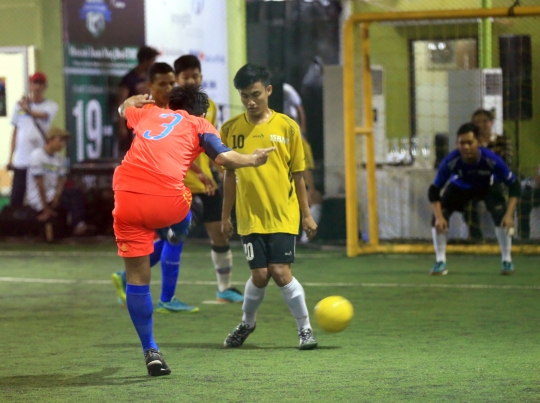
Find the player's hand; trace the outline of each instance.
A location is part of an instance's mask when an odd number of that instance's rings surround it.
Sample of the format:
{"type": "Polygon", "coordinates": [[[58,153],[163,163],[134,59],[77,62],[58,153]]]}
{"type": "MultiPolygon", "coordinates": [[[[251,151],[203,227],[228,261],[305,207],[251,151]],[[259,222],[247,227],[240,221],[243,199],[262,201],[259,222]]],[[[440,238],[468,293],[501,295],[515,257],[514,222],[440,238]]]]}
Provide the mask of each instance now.
{"type": "Polygon", "coordinates": [[[230,217],[227,219],[222,219],[221,230],[223,234],[226,238],[231,238],[234,233],[234,230],[232,222],[230,217]]]}
{"type": "Polygon", "coordinates": [[[43,210],[37,217],[38,220],[41,221],[46,221],[51,218],[51,217],[56,216],[56,212],[48,206],[43,209],[43,210]]]}
{"type": "Polygon", "coordinates": [[[313,219],[312,216],[307,216],[309,217],[304,217],[302,220],[302,226],[309,240],[313,239],[316,235],[318,226],[317,225],[313,219]]]}
{"type": "Polygon", "coordinates": [[[266,163],[267,162],[269,153],[270,153],[276,150],[276,146],[262,149],[256,149],[253,153],[254,159],[255,159],[254,163],[254,167],[257,167],[266,163]]]}
{"type": "Polygon", "coordinates": [[[212,179],[208,176],[202,172],[197,174],[198,179],[204,184],[205,188],[205,193],[210,196],[214,195],[216,190],[216,186],[212,179]]]}
{"type": "Polygon", "coordinates": [[[514,224],[513,215],[505,215],[502,220],[500,224],[500,225],[506,232],[509,236],[513,236],[514,232],[514,224]]]}
{"type": "Polygon", "coordinates": [[[125,107],[133,106],[137,108],[142,108],[144,105],[149,104],[154,104],[155,102],[154,100],[150,99],[148,94],[143,94],[145,95],[136,95],[129,98],[124,102],[125,107]]]}
{"type": "Polygon", "coordinates": [[[448,224],[447,220],[443,217],[439,218],[436,218],[435,221],[435,226],[437,233],[446,233],[448,229],[448,224]]]}

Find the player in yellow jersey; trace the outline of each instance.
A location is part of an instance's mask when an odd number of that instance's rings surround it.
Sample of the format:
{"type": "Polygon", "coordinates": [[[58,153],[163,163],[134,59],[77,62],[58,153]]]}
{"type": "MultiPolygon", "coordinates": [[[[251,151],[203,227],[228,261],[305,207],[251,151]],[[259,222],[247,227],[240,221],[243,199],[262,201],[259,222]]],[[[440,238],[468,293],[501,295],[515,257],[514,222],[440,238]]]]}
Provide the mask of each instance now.
{"type": "Polygon", "coordinates": [[[303,175],[305,165],[301,134],[297,123],[286,115],[275,112],[268,107],[268,98],[272,92],[269,72],[265,68],[247,64],[236,73],[234,81],[247,112],[229,120],[220,128],[223,143],[238,152],[247,154],[260,147],[276,146],[276,150],[270,156],[266,165],[256,170],[249,168],[225,171],[224,182],[224,200],[222,218],[222,232],[230,237],[233,231],[231,216],[232,207],[236,201],[237,230],[241,237],[245,253],[252,274],[245,287],[242,322],[226,337],[224,347],[240,347],[246,339],[255,329],[256,312],[262,301],[270,278],[279,286],[283,297],[297,323],[301,350],[315,349],[317,345],[310,323],[303,287],[292,275],[290,267],[295,255],[295,242],[302,212],[302,226],[310,239],[316,234],[317,226],[310,213],[303,175]]]}
{"type": "MultiPolygon", "coordinates": [[[[232,260],[232,254],[228,240],[221,232],[222,195],[214,181],[215,192],[210,195],[206,193],[205,185],[200,179],[195,172],[188,171],[184,182],[193,194],[193,206],[199,206],[200,211],[194,210],[196,220],[202,222],[211,241],[211,256],[216,273],[218,285],[217,296],[217,301],[227,303],[241,303],[244,299],[242,292],[231,286],[232,260]]],[[[193,55],[183,55],[174,62],[176,81],[179,86],[189,84],[201,86],[203,77],[201,73],[201,65],[199,59],[193,55]]],[[[213,177],[211,167],[213,163],[206,154],[202,154],[194,161],[208,177],[213,177]]],[[[217,112],[215,103],[209,99],[210,104],[205,118],[216,127],[217,112]]]]}

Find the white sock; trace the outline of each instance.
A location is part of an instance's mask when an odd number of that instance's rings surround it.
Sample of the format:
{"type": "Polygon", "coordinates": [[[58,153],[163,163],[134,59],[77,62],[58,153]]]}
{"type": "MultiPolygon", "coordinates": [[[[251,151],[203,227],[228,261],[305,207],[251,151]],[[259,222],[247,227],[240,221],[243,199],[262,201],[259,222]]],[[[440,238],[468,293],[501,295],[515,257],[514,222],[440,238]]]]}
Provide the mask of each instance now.
{"type": "Polygon", "coordinates": [[[447,238],[445,233],[438,233],[436,228],[432,227],[432,235],[434,247],[436,255],[436,262],[446,262],[446,254],[447,238]]]}
{"type": "Polygon", "coordinates": [[[226,247],[213,247],[211,254],[212,259],[216,272],[218,288],[219,292],[222,292],[226,290],[231,287],[232,255],[230,248],[225,251],[216,251],[213,249],[222,249],[226,247]]]}
{"type": "Polygon", "coordinates": [[[243,314],[242,320],[251,328],[255,326],[256,315],[258,308],[262,302],[264,297],[266,288],[259,288],[254,285],[250,276],[246,284],[244,294],[244,299],[242,308],[244,313],[243,314]]]}
{"type": "Polygon", "coordinates": [[[310,212],[314,221],[318,224],[321,218],[322,212],[322,204],[318,203],[320,204],[314,204],[310,206],[310,212]]]}
{"type": "Polygon", "coordinates": [[[501,227],[496,227],[495,230],[498,241],[501,251],[502,261],[506,261],[511,262],[512,260],[511,256],[512,238],[507,234],[505,229],[501,227]]]}
{"type": "Polygon", "coordinates": [[[306,305],[304,289],[300,283],[293,277],[292,281],[288,284],[280,288],[283,298],[288,306],[296,321],[297,322],[298,330],[305,328],[311,328],[309,318],[309,313],[306,305]]]}

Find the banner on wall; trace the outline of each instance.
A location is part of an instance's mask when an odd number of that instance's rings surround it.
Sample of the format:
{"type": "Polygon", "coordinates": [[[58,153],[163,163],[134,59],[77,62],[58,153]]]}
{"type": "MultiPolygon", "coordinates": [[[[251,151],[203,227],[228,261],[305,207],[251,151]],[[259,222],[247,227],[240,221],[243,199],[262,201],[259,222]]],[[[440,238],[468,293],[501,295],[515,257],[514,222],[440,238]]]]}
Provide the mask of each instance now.
{"type": "Polygon", "coordinates": [[[197,56],[201,62],[203,77],[203,87],[210,97],[218,106],[222,113],[218,115],[218,121],[225,121],[229,116],[228,108],[229,100],[227,30],[227,12],[226,1],[220,0],[145,0],[145,20],[146,44],[156,48],[160,51],[161,55],[158,60],[172,65],[179,56],[186,54],[191,54],[197,56]]]}
{"type": "Polygon", "coordinates": [[[71,141],[68,153],[72,161],[116,156],[116,144],[114,122],[117,90],[121,77],[137,64],[136,55],[139,47],[144,44],[144,0],[63,0],[64,40],[64,60],[66,111],[66,127],[72,134],[75,141],[71,141]]]}

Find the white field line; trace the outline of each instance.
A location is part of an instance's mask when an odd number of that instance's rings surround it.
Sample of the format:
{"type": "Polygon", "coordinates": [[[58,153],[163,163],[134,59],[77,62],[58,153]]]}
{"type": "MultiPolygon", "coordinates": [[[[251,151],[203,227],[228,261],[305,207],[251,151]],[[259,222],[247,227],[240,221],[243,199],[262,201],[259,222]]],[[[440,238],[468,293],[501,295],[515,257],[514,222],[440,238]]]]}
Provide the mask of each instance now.
{"type": "MultiPolygon", "coordinates": [[[[16,251],[0,250],[0,257],[36,258],[45,257],[61,258],[72,257],[109,257],[113,258],[118,257],[117,252],[99,251],[75,251],[71,252],[67,251],[16,251]]],[[[296,253],[295,257],[301,259],[325,259],[344,258],[346,255],[345,251],[317,252],[313,253],[307,252],[296,253]]],[[[419,254],[376,254],[368,256],[384,259],[416,259],[419,254]]],[[[183,252],[181,256],[190,257],[210,257],[210,251],[206,252],[183,252]]],[[[538,260],[540,256],[534,255],[523,255],[522,258],[538,260]]],[[[245,256],[241,251],[233,251],[233,256],[241,258],[245,256]]],[[[468,255],[467,259],[485,258],[485,255],[468,255]]],[[[424,253],[420,255],[425,256],[424,253]]]]}
{"type": "MultiPolygon", "coordinates": [[[[103,251],[97,252],[92,252],[76,251],[72,252],[64,251],[0,251],[0,257],[19,257],[24,258],[47,257],[56,257],[60,258],[71,257],[119,257],[116,252],[107,252],[103,251]]],[[[302,259],[326,259],[340,257],[344,257],[345,253],[297,253],[294,257],[302,259]]],[[[210,250],[207,252],[182,252],[182,257],[210,257],[210,250]]],[[[233,256],[238,257],[244,257],[245,255],[240,252],[233,252],[233,256]]]]}
{"type": "MultiPolygon", "coordinates": [[[[302,285],[306,287],[353,287],[390,288],[435,288],[458,289],[497,289],[520,290],[540,290],[540,286],[510,285],[469,284],[422,284],[400,283],[344,283],[340,282],[332,283],[302,282],[302,285]]],[[[28,278],[5,277],[0,277],[0,282],[23,283],[69,284],[98,284],[111,285],[111,280],[90,280],[58,279],[28,278]]],[[[178,281],[178,285],[199,286],[215,286],[215,281],[178,281]]],[[[237,282],[232,282],[233,285],[242,286],[246,282],[237,282]]],[[[160,281],[153,281],[152,284],[160,284],[160,281]]]]}

